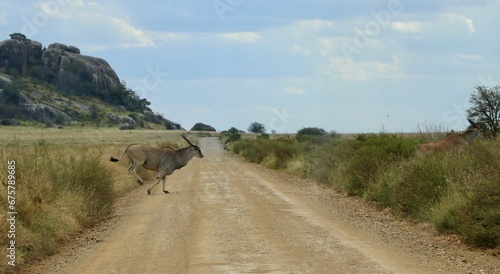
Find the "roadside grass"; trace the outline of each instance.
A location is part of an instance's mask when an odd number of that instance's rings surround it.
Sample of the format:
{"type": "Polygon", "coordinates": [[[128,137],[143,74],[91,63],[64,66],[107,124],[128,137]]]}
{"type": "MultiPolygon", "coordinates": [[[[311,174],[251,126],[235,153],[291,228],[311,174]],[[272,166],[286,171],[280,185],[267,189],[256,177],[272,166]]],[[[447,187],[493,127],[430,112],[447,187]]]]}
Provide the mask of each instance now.
{"type": "Polygon", "coordinates": [[[418,144],[429,141],[430,135],[413,134],[403,135],[382,133],[380,134],[361,134],[349,138],[339,137],[306,138],[303,142],[293,139],[286,142],[260,138],[252,140],[248,139],[235,142],[232,146],[234,152],[241,155],[250,161],[317,181],[338,190],[376,202],[382,208],[390,208],[396,214],[403,217],[431,223],[439,230],[446,233],[452,232],[463,236],[464,240],[472,246],[500,249],[500,162],[500,141],[478,141],[469,146],[462,147],[446,153],[437,153],[428,157],[416,158],[416,149],[418,144]]]}
{"type": "MultiPolygon", "coordinates": [[[[115,164],[109,161],[110,156],[121,157],[129,143],[144,143],[154,146],[169,146],[175,148],[187,146],[185,142],[180,136],[182,132],[153,131],[121,131],[113,129],[88,128],[83,129],[50,129],[17,127],[13,128],[1,127],[0,132],[0,205],[0,217],[3,221],[10,217],[7,198],[8,188],[7,180],[8,170],[8,161],[15,161],[15,204],[16,220],[15,229],[16,255],[16,265],[18,265],[56,253],[59,248],[84,229],[92,226],[111,215],[114,201],[139,186],[134,177],[129,175],[127,171],[129,165],[128,158],[115,164]]],[[[7,254],[7,242],[2,240],[2,251],[4,255],[0,260],[0,273],[10,272],[7,254]]],[[[8,222],[4,221],[0,227],[0,232],[6,239],[10,229],[8,222]]],[[[139,170],[144,179],[149,180],[156,174],[141,168],[139,170]]],[[[191,135],[187,137],[196,142],[196,135],[191,135]]]]}
{"type": "MultiPolygon", "coordinates": [[[[14,145],[3,147],[0,153],[0,157],[2,164],[14,160],[16,168],[15,193],[16,231],[17,263],[22,264],[25,260],[53,254],[59,245],[67,241],[73,235],[83,228],[90,226],[110,214],[115,195],[112,190],[112,175],[101,162],[101,152],[96,149],[89,149],[81,146],[61,147],[40,142],[32,146],[14,145]]],[[[0,195],[0,201],[6,212],[8,203],[6,195],[0,195]]],[[[7,193],[7,184],[2,179],[1,193],[7,193]]],[[[7,164],[0,166],[0,174],[7,174],[7,164]]],[[[2,227],[2,235],[8,235],[7,227],[2,227]]],[[[8,265],[4,261],[3,266],[8,265]]]]}
{"type": "Polygon", "coordinates": [[[259,137],[255,140],[251,140],[247,139],[240,141],[234,145],[233,150],[234,152],[242,155],[248,161],[257,163],[261,163],[271,168],[280,169],[286,168],[290,159],[293,159],[298,152],[298,147],[294,144],[296,141],[289,139],[270,139],[267,137],[259,137]]]}

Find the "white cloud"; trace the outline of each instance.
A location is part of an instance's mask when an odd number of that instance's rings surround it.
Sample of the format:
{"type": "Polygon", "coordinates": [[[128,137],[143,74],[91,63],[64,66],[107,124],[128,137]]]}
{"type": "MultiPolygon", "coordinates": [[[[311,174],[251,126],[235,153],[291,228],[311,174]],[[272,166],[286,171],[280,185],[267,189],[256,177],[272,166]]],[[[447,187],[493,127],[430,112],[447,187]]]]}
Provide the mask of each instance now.
{"type": "Polygon", "coordinates": [[[108,6],[94,2],[85,2],[81,0],[75,0],[59,3],[59,1],[50,1],[39,4],[38,8],[51,20],[58,20],[62,21],[64,25],[70,25],[74,27],[70,30],[81,29],[88,33],[82,33],[82,37],[87,36],[85,41],[89,44],[82,46],[94,50],[99,50],[119,47],[120,48],[145,48],[157,46],[154,41],[147,32],[140,28],[133,25],[121,11],[112,3],[106,3],[108,6]],[[89,38],[90,33],[92,34],[89,38]]]}
{"type": "Polygon", "coordinates": [[[476,31],[474,22],[472,19],[457,13],[441,13],[425,21],[395,21],[390,24],[393,30],[403,33],[418,33],[422,35],[444,35],[442,34],[454,35],[466,33],[472,34],[476,31]]]}
{"type": "Polygon", "coordinates": [[[122,19],[114,17],[108,17],[107,19],[112,25],[121,35],[120,35],[123,39],[121,43],[120,43],[122,47],[126,48],[135,47],[150,47],[155,46],[154,41],[142,30],[133,26],[129,23],[122,19]]]}
{"type": "Polygon", "coordinates": [[[306,93],[302,88],[294,87],[284,87],[282,90],[284,93],[297,95],[300,94],[306,94],[306,93]]]}
{"type": "Polygon", "coordinates": [[[297,23],[297,27],[301,29],[303,31],[320,31],[325,29],[326,28],[330,28],[333,26],[333,22],[328,20],[318,19],[312,19],[310,20],[302,20],[298,22],[297,23]]]}
{"type": "Polygon", "coordinates": [[[230,42],[245,43],[251,43],[256,42],[259,40],[263,39],[263,36],[258,33],[254,32],[233,32],[231,33],[225,33],[219,34],[219,37],[225,40],[232,41],[230,42]]]}
{"type": "Polygon", "coordinates": [[[462,32],[466,30],[471,34],[475,33],[474,21],[471,19],[463,15],[455,13],[447,13],[442,15],[442,17],[440,21],[441,25],[450,29],[451,30],[455,30],[455,32],[462,32]]]}
{"type": "Polygon", "coordinates": [[[394,30],[402,32],[415,33],[421,31],[425,26],[424,27],[425,24],[421,22],[393,22],[392,21],[391,26],[394,30]]]}
{"type": "Polygon", "coordinates": [[[192,34],[179,32],[148,32],[149,36],[156,41],[156,40],[161,41],[182,41],[194,38],[192,34]]]}
{"type": "Polygon", "coordinates": [[[476,29],[475,30],[474,21],[471,19],[467,18],[465,21],[468,29],[469,29],[469,31],[471,34],[474,33],[476,29]]]}
{"type": "Polygon", "coordinates": [[[319,38],[316,42],[318,48],[317,52],[318,51],[322,57],[325,57],[333,55],[337,55],[342,53],[342,49],[341,46],[346,44],[347,43],[352,44],[354,39],[353,37],[345,37],[338,35],[336,36],[327,37],[323,38],[319,38]]]}
{"type": "Polygon", "coordinates": [[[285,27],[281,27],[276,29],[279,36],[284,35],[284,37],[292,38],[302,40],[309,40],[330,35],[335,31],[334,21],[325,20],[321,19],[312,19],[310,20],[301,20],[293,22],[285,27]]]}
{"type": "Polygon", "coordinates": [[[399,62],[397,56],[393,55],[392,60],[384,62],[380,61],[356,61],[352,59],[330,57],[330,63],[326,67],[324,71],[324,75],[335,76],[339,76],[343,78],[352,79],[358,81],[364,81],[377,78],[399,78],[402,74],[399,67],[399,62]]]}

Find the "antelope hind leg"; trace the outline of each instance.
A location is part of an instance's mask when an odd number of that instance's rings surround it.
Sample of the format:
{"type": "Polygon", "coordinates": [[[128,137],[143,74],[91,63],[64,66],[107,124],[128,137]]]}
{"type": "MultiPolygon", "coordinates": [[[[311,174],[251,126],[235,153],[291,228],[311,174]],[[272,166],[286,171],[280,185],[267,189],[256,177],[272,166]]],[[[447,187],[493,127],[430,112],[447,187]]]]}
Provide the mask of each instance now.
{"type": "Polygon", "coordinates": [[[162,179],[162,183],[163,191],[165,194],[169,194],[170,192],[165,189],[166,180],[166,176],[165,175],[162,179]]]}
{"type": "Polygon", "coordinates": [[[140,165],[135,163],[133,163],[131,167],[129,169],[130,172],[133,173],[133,174],[136,178],[137,179],[137,183],[142,186],[144,183],[143,179],[137,174],[137,169],[138,169],[140,165]]]}

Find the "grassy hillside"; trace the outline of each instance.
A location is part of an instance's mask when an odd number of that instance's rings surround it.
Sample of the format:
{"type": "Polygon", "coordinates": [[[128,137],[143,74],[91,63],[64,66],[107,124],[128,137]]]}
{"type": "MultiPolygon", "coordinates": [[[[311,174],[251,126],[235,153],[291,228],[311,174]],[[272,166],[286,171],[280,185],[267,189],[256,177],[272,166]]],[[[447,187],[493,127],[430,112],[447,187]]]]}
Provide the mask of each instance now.
{"type": "Polygon", "coordinates": [[[240,154],[248,160],[308,178],[336,189],[377,202],[381,208],[390,208],[392,212],[400,216],[431,223],[439,230],[446,233],[450,232],[462,235],[467,243],[476,246],[496,249],[500,249],[500,160],[500,141],[486,140],[445,153],[438,153],[428,157],[416,158],[415,153],[417,145],[426,141],[423,136],[403,136],[388,134],[362,134],[349,138],[342,138],[335,136],[312,137],[299,140],[290,137],[272,138],[262,137],[237,141],[229,145],[235,153],[240,154]]]}
{"type": "Polygon", "coordinates": [[[10,79],[11,83],[0,80],[0,122],[4,125],[11,124],[13,120],[22,125],[33,125],[40,124],[48,126],[61,125],[96,126],[118,126],[127,123],[131,129],[136,128],[149,128],[180,129],[180,125],[172,122],[158,114],[154,114],[148,107],[149,101],[140,98],[123,84],[114,91],[106,93],[98,93],[91,88],[87,89],[85,85],[78,89],[71,92],[57,90],[54,83],[28,76],[11,76],[2,74],[3,79],[10,79]]]}

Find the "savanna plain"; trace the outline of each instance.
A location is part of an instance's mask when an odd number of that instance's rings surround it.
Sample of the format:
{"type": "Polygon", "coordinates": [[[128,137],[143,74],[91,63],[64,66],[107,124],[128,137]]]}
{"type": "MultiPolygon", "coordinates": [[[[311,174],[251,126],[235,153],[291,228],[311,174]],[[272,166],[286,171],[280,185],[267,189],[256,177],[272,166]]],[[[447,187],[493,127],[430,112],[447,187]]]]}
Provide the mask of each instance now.
{"type": "MultiPolygon", "coordinates": [[[[217,138],[187,134],[189,138],[200,145],[206,158],[194,160],[167,178],[167,186],[172,194],[166,195],[157,187],[150,197],[127,172],[128,162],[111,163],[109,156],[121,157],[128,144],[137,143],[178,148],[186,145],[179,131],[149,130],[120,131],[115,129],[91,128],[46,129],[42,128],[2,127],[0,131],[0,165],[2,220],[7,220],[7,186],[3,181],[8,173],[8,161],[16,161],[16,267],[9,266],[7,256],[2,256],[0,272],[57,273],[105,273],[147,270],[151,273],[494,273],[500,273],[499,245],[500,209],[500,149],[498,140],[487,140],[450,152],[419,159],[414,156],[417,143],[429,140],[430,136],[405,136],[382,133],[350,136],[329,136],[315,137],[250,135],[234,141],[228,135],[217,138]],[[110,219],[116,219],[98,236],[101,240],[79,245],[72,249],[63,248],[110,219]]],[[[4,221],[0,231],[2,238],[8,234],[9,224],[4,221]]],[[[153,179],[154,172],[140,171],[143,178],[153,179]]],[[[2,241],[2,252],[7,255],[7,245],[2,241]]]]}

